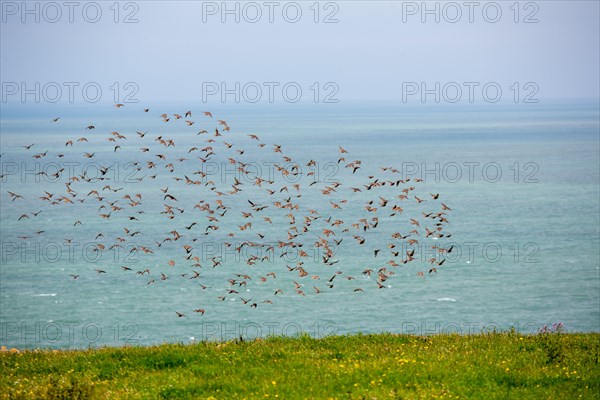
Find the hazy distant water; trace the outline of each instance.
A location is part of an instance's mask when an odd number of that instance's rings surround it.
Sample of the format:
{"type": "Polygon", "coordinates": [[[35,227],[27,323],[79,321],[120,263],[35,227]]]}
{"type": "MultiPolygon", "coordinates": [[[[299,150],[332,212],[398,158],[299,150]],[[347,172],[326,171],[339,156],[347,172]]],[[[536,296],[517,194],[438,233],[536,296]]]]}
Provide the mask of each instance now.
{"type": "MultiPolygon", "coordinates": [[[[241,158],[264,166],[277,159],[270,143],[282,144],[285,153],[303,166],[311,159],[317,161],[320,178],[339,179],[346,187],[359,186],[368,174],[381,175],[380,166],[400,167],[407,176],[424,177],[421,193],[438,193],[452,209],[448,230],[457,249],[435,276],[416,277],[427,263],[396,268],[388,288],[380,290],[360,271],[384,265],[386,257],[374,258],[371,249],[385,246],[394,227],[368,232],[368,246],[360,247],[347,238],[334,258],[340,261],[333,268],[311,263],[311,271],[322,276],[320,281],[304,281],[307,298],[294,294],[284,258],[252,267],[252,276],[278,270],[278,282],[262,286],[254,277],[233,301],[218,301],[233,270],[243,269],[245,263],[226,253],[223,267],[211,268],[211,261],[202,262],[201,280],[177,279],[177,274],[191,271],[181,260],[181,247],[165,245],[133,266],[126,254],[105,251],[97,263],[89,262],[95,253],[84,256],[80,245],[70,258],[62,239],[69,237],[82,243],[93,242],[98,231],[111,238],[122,235],[122,226],[136,227],[119,215],[109,221],[93,219],[100,203],[88,199],[75,215],[67,206],[45,206],[37,199],[44,191],[64,193],[64,184],[35,179],[33,153],[47,149],[52,156],[39,160],[41,164],[76,162],[74,169],[91,161],[82,156],[84,146],[75,144],[76,151],[64,147],[66,140],[86,136],[90,139],[100,165],[118,164],[120,182],[106,182],[117,188],[124,179],[146,174],[131,175],[126,163],[149,160],[163,149],[154,144],[149,156],[141,154],[135,132],[149,130],[148,139],[161,135],[175,138],[179,152],[197,144],[200,137],[183,133],[190,130],[159,122],[159,113],[185,113],[187,106],[152,105],[149,115],[130,105],[117,112],[109,106],[56,109],[3,110],[1,130],[3,181],[0,197],[2,253],[0,276],[0,345],[20,347],[82,347],[101,344],[148,343],[210,339],[303,332],[313,335],[392,331],[397,332],[432,333],[444,331],[475,332],[485,327],[516,328],[529,333],[560,320],[570,331],[600,331],[600,304],[599,113],[597,104],[423,108],[359,104],[327,107],[220,107],[212,110],[217,118],[226,119],[233,129],[226,139],[248,150],[241,158]],[[348,160],[362,160],[361,180],[343,168],[337,171],[338,144],[349,150],[348,160]],[[323,289],[335,268],[357,277],[354,281],[337,279],[335,289],[314,295],[313,283],[323,289]],[[121,271],[119,265],[130,265],[134,271],[149,267],[157,283],[147,286],[148,278],[121,271]],[[106,138],[112,130],[128,136],[116,154],[106,138]],[[273,298],[274,304],[261,304],[255,310],[240,304],[239,296],[253,299],[273,298]],[[252,146],[246,134],[255,133],[267,144],[268,154],[252,146]],[[16,221],[22,213],[43,210],[35,219],[16,221]],[[22,241],[16,237],[45,229],[41,236],[22,241]],[[26,200],[11,202],[6,190],[22,194],[26,200]],[[284,296],[271,296],[279,285],[286,287],[284,296]],[[190,311],[199,306],[207,310],[202,318],[190,311]],[[51,262],[57,245],[63,251],[57,262],[51,262]],[[24,165],[33,171],[21,183],[24,165]],[[170,258],[178,261],[173,270],[165,266],[170,258]],[[186,311],[187,318],[177,318],[173,310],[186,311]],[[48,123],[55,116],[63,117],[57,125],[48,123]],[[168,273],[170,279],[160,282],[160,272],[168,273]],[[94,268],[106,269],[108,274],[96,275],[94,268]],[[97,128],[92,132],[82,130],[91,123],[97,128]],[[72,227],[77,218],[85,222],[82,226],[72,227]],[[351,291],[357,286],[365,289],[364,294],[351,291]],[[31,151],[19,147],[36,143],[31,151]],[[61,160],[54,155],[61,152],[68,154],[61,160]],[[74,282],[68,274],[81,274],[74,282]],[[200,282],[210,287],[200,290],[200,282]]],[[[163,172],[156,180],[130,184],[131,191],[145,197],[140,242],[159,240],[172,223],[180,231],[199,216],[187,208],[183,218],[171,223],[161,215],[163,201],[156,196],[159,187],[171,186],[174,194],[178,184],[163,172]]],[[[330,198],[350,200],[338,214],[348,221],[362,214],[367,194],[348,195],[330,198]]],[[[308,207],[322,207],[329,199],[303,183],[303,202],[308,207]]],[[[203,187],[179,199],[184,205],[215,197],[203,187]]],[[[266,197],[246,181],[239,199],[251,198],[267,204],[266,197]]],[[[247,222],[232,212],[222,219],[234,226],[247,222]]],[[[207,121],[199,115],[202,107],[192,107],[195,121],[207,121]]],[[[228,158],[218,154],[214,160],[221,169],[228,158]]],[[[219,172],[214,178],[232,184],[232,178],[219,172]]],[[[405,214],[419,211],[412,203],[405,206],[405,214]]],[[[288,223],[283,219],[272,214],[276,225],[288,223]]],[[[226,242],[225,231],[213,236],[226,242]]]]}

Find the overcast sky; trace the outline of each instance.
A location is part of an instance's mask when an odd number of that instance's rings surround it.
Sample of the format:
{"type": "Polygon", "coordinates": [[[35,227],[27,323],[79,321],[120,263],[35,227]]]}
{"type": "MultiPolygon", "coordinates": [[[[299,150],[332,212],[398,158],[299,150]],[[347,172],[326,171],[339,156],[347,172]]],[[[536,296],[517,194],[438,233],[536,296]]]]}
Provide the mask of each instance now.
{"type": "MultiPolygon", "coordinates": [[[[358,1],[314,2],[227,2],[226,7],[239,12],[223,13],[224,2],[160,1],[121,2],[117,10],[113,1],[74,2],[75,6],[66,6],[62,0],[51,4],[27,2],[32,13],[24,13],[22,2],[2,1],[1,46],[1,68],[4,103],[13,101],[18,95],[6,95],[18,84],[79,82],[74,95],[80,101],[82,84],[97,82],[106,95],[114,81],[120,85],[119,99],[136,91],[134,97],[142,101],[174,101],[219,99],[222,81],[231,90],[239,81],[241,89],[246,85],[245,98],[255,98],[254,81],[262,87],[262,101],[268,98],[270,84],[275,101],[281,100],[283,85],[294,82],[290,98],[296,85],[303,90],[303,100],[328,97],[340,100],[399,100],[411,90],[420,89],[423,82],[432,89],[437,81],[448,90],[446,97],[455,97],[456,83],[463,91],[461,101],[468,97],[470,83],[476,98],[481,96],[482,87],[491,82],[499,84],[506,98],[531,96],[538,99],[595,98],[599,97],[599,3],[595,1],[552,1],[520,2],[516,8],[513,1],[485,2],[426,2],[431,14],[423,13],[422,2],[358,1]],[[134,82],[136,87],[123,88],[126,82],[134,82]],[[512,85],[518,81],[519,93],[512,85]]],[[[406,98],[419,99],[419,92],[406,98]]],[[[67,100],[66,86],[61,101],[67,100]]]]}

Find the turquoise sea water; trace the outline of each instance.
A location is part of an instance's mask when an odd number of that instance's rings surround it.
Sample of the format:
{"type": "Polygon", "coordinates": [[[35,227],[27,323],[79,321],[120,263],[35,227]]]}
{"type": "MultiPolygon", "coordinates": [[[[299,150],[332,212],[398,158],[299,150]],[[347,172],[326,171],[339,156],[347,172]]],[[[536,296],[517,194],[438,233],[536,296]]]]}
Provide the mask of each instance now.
{"type": "MultiPolygon", "coordinates": [[[[0,196],[2,255],[0,274],[0,344],[21,348],[137,344],[305,333],[316,336],[362,332],[471,333],[494,328],[534,332],[546,324],[563,322],[569,331],[600,331],[599,109],[597,103],[550,104],[441,107],[411,107],[387,104],[359,104],[323,106],[213,107],[213,120],[200,114],[207,107],[150,103],[150,113],[141,112],[146,105],[127,105],[118,111],[112,106],[3,108],[1,131],[2,190],[0,196]],[[409,216],[425,221],[420,212],[440,211],[440,199],[451,208],[443,231],[453,235],[435,240],[419,237],[415,262],[387,268],[395,273],[378,290],[375,275],[367,277],[362,270],[383,268],[390,258],[391,233],[411,231],[409,216]],[[323,215],[299,238],[309,256],[286,255],[275,244],[288,240],[289,210],[277,210],[272,203],[289,197],[302,207],[294,212],[298,228],[311,208],[323,215]],[[74,182],[72,186],[83,203],[52,205],[39,199],[46,191],[62,197],[69,171],[95,177],[99,166],[112,166],[108,181],[74,182]],[[412,178],[416,194],[427,202],[393,199],[385,209],[378,205],[380,196],[392,200],[401,190],[387,186],[368,191],[362,186],[373,179],[412,178]],[[324,266],[320,250],[311,246],[322,235],[328,216],[345,221],[334,237],[343,240],[332,259],[339,262],[324,266]],[[220,229],[205,236],[206,214],[191,208],[202,199],[214,206],[219,198],[230,208],[219,220],[220,229]],[[278,193],[269,195],[228,164],[230,156],[247,164],[254,174],[273,181],[278,193]],[[218,196],[205,185],[188,185],[172,177],[200,180],[199,169],[223,192],[232,190],[235,177],[242,181],[238,194],[218,196]],[[298,177],[282,177],[272,165],[284,163],[274,144],[302,168],[298,177]],[[251,248],[243,257],[223,244],[230,241],[234,247],[246,241],[275,243],[273,255],[264,248],[251,248]],[[429,274],[429,258],[443,259],[430,248],[435,245],[455,247],[435,273],[429,274]],[[191,108],[195,125],[187,127],[183,119],[162,123],[159,114],[185,113],[191,108]],[[377,228],[355,233],[349,224],[376,216],[381,220],[377,228]],[[232,129],[219,137],[195,134],[202,129],[214,132],[217,118],[226,120],[232,129]],[[100,206],[110,201],[124,207],[108,220],[98,217],[100,206]],[[188,153],[190,147],[214,146],[215,154],[202,166],[199,151],[188,153]],[[250,275],[246,285],[234,287],[238,294],[226,292],[236,273],[250,275]],[[189,242],[203,267],[193,267],[182,246],[189,242]],[[163,213],[165,202],[186,210],[171,220],[163,213]],[[117,152],[107,139],[113,130],[126,136],[117,152]],[[247,200],[270,207],[245,219],[241,213],[251,211],[247,200]],[[310,276],[302,277],[285,267],[301,261],[310,276]],[[129,208],[123,195],[141,193],[141,205],[129,208]],[[153,140],[159,135],[173,139],[177,146],[167,148],[153,140]],[[37,174],[42,171],[53,174],[57,166],[66,170],[59,180],[37,174]],[[174,229],[184,238],[157,246],[174,229]],[[153,254],[129,253],[132,245],[152,248],[153,254]],[[402,217],[389,217],[392,203],[404,208],[402,217]],[[362,167],[354,174],[343,165],[359,159],[362,167]],[[255,253],[270,259],[250,265],[245,261],[255,253]],[[342,184],[328,197],[321,189],[335,182],[342,184]],[[165,200],[159,188],[167,188],[179,201],[165,200]],[[121,248],[109,249],[117,237],[125,238],[121,248]],[[306,296],[296,294],[293,281],[301,283],[306,296]],[[94,188],[106,199],[100,201],[87,194],[94,188]],[[364,210],[368,200],[374,200],[375,213],[364,210]],[[125,235],[123,228],[142,232],[134,237],[125,235]],[[237,229],[252,220],[252,232],[237,229]],[[380,167],[396,167],[398,174],[381,171],[380,167]],[[25,198],[12,201],[8,191],[20,194],[25,198]],[[264,149],[246,135],[257,134],[264,149]],[[258,279],[273,270],[278,278],[258,279]],[[301,198],[296,198],[295,182],[301,184],[301,198]],[[134,272],[148,268],[151,272],[140,277],[134,272]],[[155,170],[146,169],[149,160],[158,164],[155,170]],[[105,245],[105,250],[93,251],[97,242],[105,245]],[[362,246],[351,235],[366,237],[362,246]],[[342,272],[327,287],[335,270],[342,272]],[[47,156],[36,159],[31,156],[47,151],[47,156]],[[363,192],[353,193],[350,187],[363,187],[363,192]],[[101,190],[106,184],[121,191],[101,190]],[[222,262],[214,269],[211,256],[222,262]],[[192,311],[199,308],[207,310],[203,316],[192,311]],[[69,139],[75,142],[73,148],[64,146],[69,139]],[[341,205],[341,210],[332,208],[330,201],[341,205]],[[143,139],[135,131],[149,131],[143,139]],[[84,158],[84,152],[95,153],[93,158],[84,158]],[[164,166],[173,162],[173,174],[164,166]],[[201,278],[190,279],[196,269],[201,278]],[[340,144],[349,154],[339,154],[340,144]],[[132,162],[144,168],[136,172],[132,162]],[[210,136],[218,142],[204,143],[210,136]],[[261,219],[269,215],[272,225],[261,219]],[[163,162],[155,154],[166,154],[163,162]],[[272,295],[280,287],[284,294],[272,295]],[[434,201],[429,193],[441,195],[434,201]]],[[[407,247],[398,241],[397,248],[400,261],[407,247]]]]}

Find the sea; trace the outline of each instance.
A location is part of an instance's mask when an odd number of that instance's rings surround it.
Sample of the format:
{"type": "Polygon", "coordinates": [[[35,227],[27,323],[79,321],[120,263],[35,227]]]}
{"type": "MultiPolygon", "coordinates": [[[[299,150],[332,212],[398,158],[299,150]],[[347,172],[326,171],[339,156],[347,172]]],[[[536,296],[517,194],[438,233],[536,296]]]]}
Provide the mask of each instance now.
{"type": "Polygon", "coordinates": [[[0,195],[0,346],[22,349],[45,348],[58,349],[253,339],[271,336],[324,336],[389,332],[423,335],[454,333],[465,335],[514,330],[531,335],[561,322],[567,332],[599,332],[600,324],[600,106],[594,99],[526,104],[409,105],[384,102],[347,102],[343,104],[227,105],[156,103],[141,104],[21,105],[2,107],[0,133],[2,175],[0,195]],[[425,238],[425,230],[440,227],[437,233],[425,238]],[[317,243],[329,242],[332,255],[317,243]],[[442,221],[425,216],[441,212],[442,221]],[[403,208],[393,216],[392,205],[403,208]],[[397,231],[408,238],[392,238],[397,231]],[[411,252],[414,260],[403,264],[411,252]]]}

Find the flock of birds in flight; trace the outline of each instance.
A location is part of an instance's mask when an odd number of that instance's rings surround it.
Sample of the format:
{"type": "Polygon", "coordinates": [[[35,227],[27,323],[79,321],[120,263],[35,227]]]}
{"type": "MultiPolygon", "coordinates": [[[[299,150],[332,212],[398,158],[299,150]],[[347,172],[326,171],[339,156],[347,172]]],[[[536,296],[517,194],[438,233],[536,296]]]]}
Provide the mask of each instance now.
{"type": "MultiPolygon", "coordinates": [[[[222,301],[240,298],[241,303],[253,308],[272,303],[276,297],[288,292],[301,296],[331,290],[339,280],[372,282],[377,289],[387,289],[386,281],[395,274],[394,269],[418,260],[416,252],[423,241],[452,237],[445,229],[451,208],[441,201],[438,192],[417,196],[416,187],[423,180],[415,178],[401,179],[401,171],[393,167],[380,167],[381,176],[369,175],[361,185],[347,188],[341,180],[320,181],[314,171],[317,162],[311,159],[304,164],[311,172],[301,173],[301,164],[285,153],[283,145],[263,143],[257,134],[238,134],[232,131],[227,121],[214,119],[211,111],[201,113],[202,123],[218,122],[209,130],[195,128],[200,124],[192,119],[192,110],[181,114],[162,114],[159,119],[166,124],[184,124],[176,127],[195,133],[194,145],[176,154],[178,134],[151,136],[147,131],[134,133],[134,140],[117,131],[109,132],[108,137],[97,132],[92,124],[84,128],[91,135],[66,140],[65,149],[83,151],[83,157],[104,162],[96,154],[101,147],[87,143],[91,140],[106,140],[111,143],[110,154],[122,151],[126,144],[138,140],[139,151],[145,155],[144,161],[133,162],[136,172],[143,173],[135,182],[165,179],[173,184],[148,186],[160,197],[160,218],[169,221],[161,225],[151,221],[144,226],[145,215],[151,211],[143,206],[147,195],[111,184],[110,166],[100,166],[97,176],[89,176],[86,172],[69,176],[62,167],[49,177],[60,183],[60,190],[42,192],[38,197],[46,207],[65,207],[91,203],[99,205],[90,222],[70,210],[65,210],[65,219],[74,214],[73,235],[82,224],[103,226],[100,221],[126,221],[121,234],[109,241],[101,231],[95,237],[96,250],[123,248],[129,243],[130,253],[152,256],[166,250],[168,261],[155,272],[153,268],[136,269],[126,265],[119,266],[125,272],[144,277],[144,285],[153,286],[174,276],[198,283],[201,290],[212,288],[203,282],[204,274],[217,269],[231,269],[216,299],[222,301]],[[372,254],[373,264],[359,268],[356,276],[343,272],[336,257],[343,242],[372,254]],[[249,161],[244,158],[249,146],[262,155],[269,154],[280,160],[274,163],[277,174],[268,178],[254,174],[249,161]],[[212,237],[229,251],[246,256],[237,258],[238,272],[223,255],[208,256],[201,254],[201,245],[212,237]],[[218,159],[236,169],[237,173],[229,183],[207,173],[201,165],[218,159]],[[267,285],[269,297],[261,299],[244,298],[242,290],[252,283],[267,285]],[[346,207],[360,208],[365,214],[350,221],[340,219],[346,207]],[[278,270],[272,268],[274,262],[293,252],[295,261],[278,270]],[[404,210],[409,205],[427,208],[420,215],[406,216],[404,210]],[[392,227],[390,235],[368,235],[379,228],[380,222],[392,227]],[[310,206],[303,205],[302,194],[310,188],[310,206]],[[287,272],[289,288],[277,283],[287,272]],[[153,241],[143,245],[131,242],[144,237],[153,241]],[[300,175],[308,179],[309,184],[297,179],[286,179],[300,175]],[[261,250],[249,256],[246,250],[251,248],[261,250]],[[176,265],[186,269],[174,273],[176,265]],[[176,252],[180,252],[182,261],[177,260],[176,252]],[[383,237],[389,237],[386,244],[381,243],[383,237]],[[374,240],[370,249],[364,244],[374,240]],[[193,197],[193,204],[183,204],[193,197]],[[247,141],[244,149],[239,142],[247,141]],[[322,280],[319,273],[327,274],[322,280]]],[[[351,160],[349,151],[338,145],[335,158],[340,168],[356,182],[363,168],[361,160],[351,160]]],[[[426,261],[424,271],[417,271],[418,277],[435,274],[452,248],[434,244],[431,248],[437,255],[426,261]]],[[[48,150],[36,151],[35,143],[22,146],[35,160],[51,156],[48,150]]],[[[7,191],[9,200],[17,204],[26,197],[14,191],[7,191]]],[[[33,220],[44,211],[22,213],[17,220],[33,220]]],[[[44,230],[17,237],[27,240],[46,234],[44,230]]],[[[206,311],[206,303],[188,311],[203,315],[206,311]]],[[[113,273],[110,268],[95,268],[97,274],[113,273]]],[[[188,310],[175,310],[177,317],[187,317],[188,310]]],[[[352,288],[352,292],[365,292],[361,285],[352,288]]],[[[50,123],[59,124],[61,118],[54,118],[50,123]]],[[[76,281],[81,273],[69,275],[76,281]]],[[[65,153],[56,153],[55,157],[64,158],[65,153]]],[[[67,244],[74,238],[64,238],[67,244]]]]}

